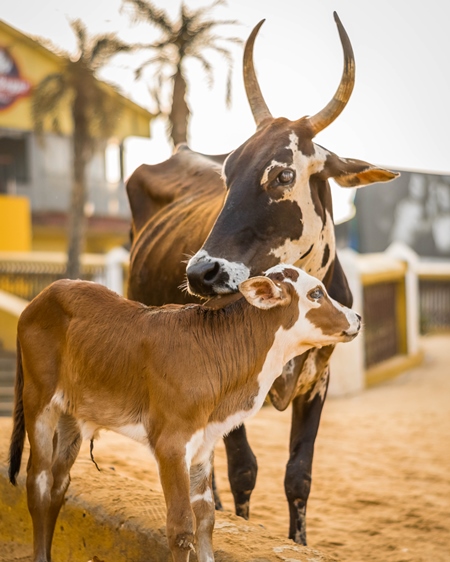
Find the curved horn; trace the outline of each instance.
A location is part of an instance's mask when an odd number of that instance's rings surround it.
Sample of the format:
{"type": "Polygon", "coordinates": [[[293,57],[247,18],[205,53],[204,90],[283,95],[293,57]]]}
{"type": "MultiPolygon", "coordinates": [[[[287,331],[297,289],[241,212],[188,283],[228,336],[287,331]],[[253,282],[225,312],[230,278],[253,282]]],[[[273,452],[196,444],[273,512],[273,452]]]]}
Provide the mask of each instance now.
{"type": "Polygon", "coordinates": [[[355,62],[352,47],[348,36],[336,12],[333,13],[337,25],[344,54],[344,68],[340,83],[331,101],[319,112],[308,119],[315,135],[324,129],[335,120],[345,107],[350,98],[354,86],[355,78],[355,62]]]}
{"type": "Polygon", "coordinates": [[[255,39],[260,28],[265,21],[263,18],[255,27],[251,33],[245,45],[244,53],[243,66],[244,81],[247,97],[258,129],[263,121],[272,117],[263,97],[257,80],[253,62],[253,48],[255,39]]]}

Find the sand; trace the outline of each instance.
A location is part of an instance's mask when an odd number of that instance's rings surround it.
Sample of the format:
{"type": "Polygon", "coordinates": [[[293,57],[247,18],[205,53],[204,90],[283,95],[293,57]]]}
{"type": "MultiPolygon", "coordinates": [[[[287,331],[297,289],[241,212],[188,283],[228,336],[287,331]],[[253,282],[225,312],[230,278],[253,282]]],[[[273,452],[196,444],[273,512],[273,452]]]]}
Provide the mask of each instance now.
{"type": "MultiPolygon", "coordinates": [[[[309,545],[341,561],[360,562],[450,562],[450,335],[423,338],[421,344],[425,352],[425,360],[422,366],[401,375],[395,379],[352,397],[327,399],[316,445],[313,472],[313,484],[307,513],[309,545]]],[[[258,415],[246,424],[250,442],[258,459],[259,469],[257,484],[251,501],[251,518],[275,535],[287,537],[288,515],[283,485],[290,425],[290,411],[279,413],[270,406],[265,406],[258,415]]],[[[114,471],[136,481],[136,486],[148,485],[154,489],[160,489],[155,462],[143,446],[109,432],[103,432],[94,449],[95,458],[101,469],[114,471]]],[[[225,509],[232,511],[233,505],[227,481],[224,449],[222,442],[216,449],[216,477],[225,509]]],[[[88,444],[84,444],[77,463],[90,463],[88,444]]]]}

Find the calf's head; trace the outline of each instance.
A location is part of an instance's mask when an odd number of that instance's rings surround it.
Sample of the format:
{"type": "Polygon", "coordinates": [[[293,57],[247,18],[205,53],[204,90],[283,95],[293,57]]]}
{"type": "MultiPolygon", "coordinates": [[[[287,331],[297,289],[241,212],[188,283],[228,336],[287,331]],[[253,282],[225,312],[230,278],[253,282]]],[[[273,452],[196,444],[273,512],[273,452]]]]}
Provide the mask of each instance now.
{"type": "Polygon", "coordinates": [[[312,141],[314,137],[336,119],[348,102],[354,84],[355,66],[352,48],[344,28],[335,14],[344,54],[344,69],[339,87],[331,101],[316,115],[292,121],[284,118],[273,118],[266,105],[256,79],[252,55],[254,40],[262,22],[255,27],[246,44],[244,56],[244,78],[247,94],[257,127],[255,134],[227,157],[223,167],[223,177],[227,193],[224,205],[203,247],[190,259],[187,269],[188,290],[193,294],[203,297],[237,291],[239,283],[252,275],[258,275],[278,263],[293,263],[323,280],[334,259],[335,243],[331,195],[328,179],[333,178],[341,187],[357,187],[376,182],[389,181],[398,175],[360,160],[342,158],[312,141]]]}
{"type": "Polygon", "coordinates": [[[295,266],[280,264],[269,269],[264,276],[252,277],[240,283],[239,290],[250,304],[262,309],[270,309],[276,307],[282,307],[287,320],[283,325],[286,331],[286,352],[289,358],[301,353],[312,347],[319,347],[353,340],[359,332],[361,327],[361,317],[354,311],[340,304],[329,296],[323,284],[316,278],[295,266]]]}

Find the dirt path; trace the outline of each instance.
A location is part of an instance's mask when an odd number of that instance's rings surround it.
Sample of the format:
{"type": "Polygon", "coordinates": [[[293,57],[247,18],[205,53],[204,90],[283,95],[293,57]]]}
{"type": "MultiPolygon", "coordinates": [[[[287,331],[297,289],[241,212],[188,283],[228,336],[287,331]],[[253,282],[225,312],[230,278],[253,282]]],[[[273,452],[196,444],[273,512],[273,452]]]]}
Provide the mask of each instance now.
{"type": "MultiPolygon", "coordinates": [[[[426,338],[421,342],[426,352],[425,364],[391,381],[353,397],[327,400],[316,446],[312,491],[308,509],[308,544],[342,561],[357,562],[450,562],[450,336],[426,338]]],[[[284,468],[286,464],[290,421],[290,412],[279,413],[269,406],[265,408],[247,424],[250,441],[258,459],[259,467],[258,482],[252,498],[251,519],[264,526],[274,535],[286,536],[289,518],[283,490],[284,468]]],[[[155,463],[143,446],[111,433],[103,433],[94,450],[96,461],[103,470],[114,470],[154,489],[160,489],[155,463]]],[[[227,485],[224,449],[221,443],[216,452],[216,468],[218,483],[225,509],[232,510],[232,499],[227,485]]],[[[87,443],[77,462],[90,463],[87,443]]]]}

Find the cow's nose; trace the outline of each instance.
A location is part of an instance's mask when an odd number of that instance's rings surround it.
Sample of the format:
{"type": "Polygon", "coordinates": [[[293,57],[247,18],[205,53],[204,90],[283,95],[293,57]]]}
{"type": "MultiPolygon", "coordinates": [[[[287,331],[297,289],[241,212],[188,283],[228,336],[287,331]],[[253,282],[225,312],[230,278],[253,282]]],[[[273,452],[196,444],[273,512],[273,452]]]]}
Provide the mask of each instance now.
{"type": "Polygon", "coordinates": [[[188,281],[189,289],[192,293],[202,296],[210,296],[215,294],[213,287],[219,278],[221,272],[219,263],[214,261],[210,262],[199,261],[191,265],[189,265],[186,271],[188,281]]]}

